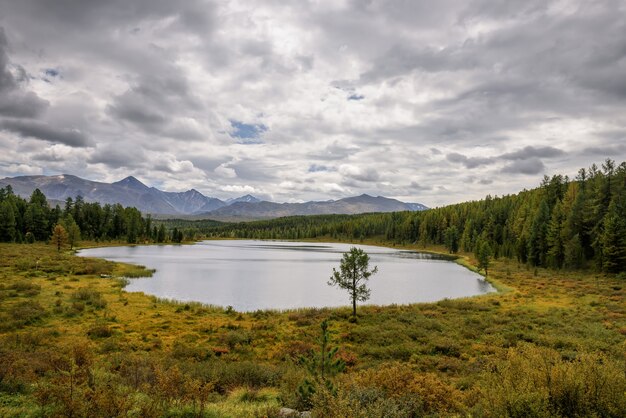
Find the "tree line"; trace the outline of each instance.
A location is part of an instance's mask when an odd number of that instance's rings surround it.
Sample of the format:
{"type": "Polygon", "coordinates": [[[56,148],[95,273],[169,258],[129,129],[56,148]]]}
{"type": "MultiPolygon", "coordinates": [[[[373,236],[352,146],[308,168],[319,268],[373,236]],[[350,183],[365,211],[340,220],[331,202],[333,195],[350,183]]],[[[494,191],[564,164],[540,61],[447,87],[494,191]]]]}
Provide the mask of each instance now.
{"type": "Polygon", "coordinates": [[[193,240],[196,232],[191,229],[184,230],[177,227],[169,228],[165,223],[151,219],[150,215],[144,217],[139,210],[133,207],[124,207],[120,204],[101,204],[97,202],[85,202],[81,196],[67,198],[62,209],[58,204],[51,208],[45,195],[37,188],[27,200],[15,194],[9,185],[0,189],[0,242],[23,242],[48,241],[52,238],[60,239],[59,234],[64,234],[63,241],[67,241],[72,246],[80,239],[98,241],[122,240],[128,243],[156,242],[160,243],[169,242],[179,243],[185,240],[193,240]],[[57,236],[52,236],[56,226],[61,226],[64,231],[57,230],[57,236]]]}
{"type": "Polygon", "coordinates": [[[85,202],[80,196],[75,199],[68,198],[63,209],[49,206],[44,194],[36,189],[28,201],[14,194],[10,186],[0,189],[0,242],[49,241],[54,226],[60,222],[67,231],[78,229],[80,238],[91,240],[124,240],[129,243],[150,242],[180,242],[201,236],[219,238],[294,239],[327,238],[341,240],[381,239],[390,243],[416,243],[424,245],[444,245],[452,254],[460,251],[475,253],[478,260],[501,257],[516,258],[519,262],[538,267],[577,269],[589,268],[610,273],[626,272],[626,161],[618,165],[608,158],[601,166],[580,169],[574,180],[562,175],[544,176],[539,187],[512,195],[498,196],[417,212],[376,213],[352,215],[295,216],[262,221],[223,224],[213,221],[154,220],[149,215],[145,217],[135,208],[126,208],[118,204],[113,205],[85,202]]]}
{"type": "Polygon", "coordinates": [[[608,158],[600,167],[593,165],[589,168],[581,168],[574,180],[562,175],[544,176],[539,187],[512,195],[498,196],[417,212],[403,212],[348,215],[297,216],[261,221],[222,225],[204,229],[208,236],[224,238],[287,239],[329,238],[342,240],[381,239],[394,243],[417,243],[425,245],[444,245],[452,254],[461,251],[475,253],[478,259],[492,256],[514,258],[535,267],[578,269],[589,268],[610,273],[626,272],[626,161],[618,165],[608,158]]]}

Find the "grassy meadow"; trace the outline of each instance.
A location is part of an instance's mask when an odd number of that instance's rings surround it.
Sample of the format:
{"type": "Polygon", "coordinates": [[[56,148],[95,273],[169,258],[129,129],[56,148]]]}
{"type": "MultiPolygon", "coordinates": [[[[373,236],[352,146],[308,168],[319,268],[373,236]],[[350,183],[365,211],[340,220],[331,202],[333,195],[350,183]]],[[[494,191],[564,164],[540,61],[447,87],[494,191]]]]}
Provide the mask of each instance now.
{"type": "MultiPolygon", "coordinates": [[[[0,416],[139,417],[278,417],[281,407],[312,411],[313,416],[348,417],[472,416],[477,417],[577,416],[626,417],[626,280],[602,274],[535,269],[504,258],[493,262],[488,277],[501,292],[478,297],[402,306],[361,306],[357,323],[349,322],[351,308],[238,313],[231,309],[161,300],[156,297],[124,291],[125,278],[151,275],[144,267],[79,257],[43,244],[0,244],[0,416]],[[339,347],[334,356],[345,364],[345,370],[325,380],[307,368],[303,359],[319,356],[320,322],[329,319],[331,347],[339,347]],[[306,397],[301,389],[306,380],[315,389],[306,397]]],[[[459,261],[471,269],[476,261],[467,253],[459,261]]],[[[444,251],[430,246],[429,251],[444,251]]]]}

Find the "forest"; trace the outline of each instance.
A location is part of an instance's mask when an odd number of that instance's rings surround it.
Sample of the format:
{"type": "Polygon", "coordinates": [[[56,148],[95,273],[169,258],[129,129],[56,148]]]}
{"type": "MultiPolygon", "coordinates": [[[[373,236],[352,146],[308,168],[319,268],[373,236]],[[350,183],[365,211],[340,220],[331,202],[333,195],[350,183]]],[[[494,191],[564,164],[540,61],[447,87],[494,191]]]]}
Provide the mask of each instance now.
{"type": "Polygon", "coordinates": [[[464,252],[477,253],[484,248],[496,258],[502,257],[511,258],[534,267],[547,267],[555,269],[576,269],[585,268],[612,273],[626,272],[626,162],[618,164],[608,158],[599,168],[594,164],[589,169],[581,168],[574,180],[562,175],[545,176],[539,187],[512,195],[497,197],[487,196],[484,200],[466,202],[420,212],[406,212],[345,215],[300,216],[261,221],[222,225],[209,227],[197,221],[207,236],[225,238],[281,239],[309,239],[326,237],[339,240],[359,240],[375,238],[398,244],[444,245],[450,253],[464,252]]]}
{"type": "Polygon", "coordinates": [[[97,242],[123,241],[129,244],[146,243],[157,243],[191,241],[195,239],[196,231],[189,228],[185,230],[171,225],[167,227],[163,222],[153,220],[149,213],[145,218],[137,208],[123,206],[119,204],[101,204],[97,202],[85,202],[81,196],[67,198],[62,209],[58,204],[51,208],[44,194],[37,188],[28,200],[16,195],[10,185],[0,189],[0,242],[31,243],[37,241],[47,241],[51,238],[54,226],[60,223],[67,232],[74,232],[74,238],[97,242]]]}

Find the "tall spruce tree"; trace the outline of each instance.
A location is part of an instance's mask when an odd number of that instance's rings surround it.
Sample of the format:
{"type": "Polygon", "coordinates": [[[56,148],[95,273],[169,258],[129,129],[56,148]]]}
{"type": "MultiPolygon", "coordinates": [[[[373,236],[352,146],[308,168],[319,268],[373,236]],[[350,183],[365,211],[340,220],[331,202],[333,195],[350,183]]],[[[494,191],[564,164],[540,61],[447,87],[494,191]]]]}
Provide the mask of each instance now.
{"type": "Polygon", "coordinates": [[[9,199],[6,199],[0,203],[0,242],[13,242],[16,238],[16,222],[14,208],[9,199]]]}
{"type": "Polygon", "coordinates": [[[563,230],[565,219],[565,215],[562,201],[559,199],[553,208],[551,217],[546,236],[548,251],[547,256],[548,264],[552,267],[559,269],[563,266],[565,256],[565,247],[563,237],[563,230]]]}
{"type": "Polygon", "coordinates": [[[528,259],[533,266],[545,266],[546,262],[545,263],[547,252],[547,243],[546,238],[550,216],[549,207],[547,201],[543,198],[533,220],[528,241],[528,259]]]}
{"type": "Polygon", "coordinates": [[[609,205],[608,211],[604,221],[603,234],[601,238],[602,264],[602,269],[607,272],[611,273],[615,273],[626,270],[626,221],[624,211],[620,210],[617,199],[613,199],[609,205]]]}

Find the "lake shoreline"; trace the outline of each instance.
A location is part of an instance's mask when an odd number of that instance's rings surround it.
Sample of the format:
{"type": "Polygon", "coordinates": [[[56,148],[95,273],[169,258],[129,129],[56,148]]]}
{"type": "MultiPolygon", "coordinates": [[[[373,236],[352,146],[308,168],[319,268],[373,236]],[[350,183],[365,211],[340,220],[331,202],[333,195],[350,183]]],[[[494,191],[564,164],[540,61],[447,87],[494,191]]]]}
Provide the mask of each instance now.
{"type": "MultiPolygon", "coordinates": [[[[362,306],[382,307],[395,305],[400,306],[407,306],[426,303],[435,303],[442,300],[472,298],[488,294],[501,293],[501,288],[493,285],[493,281],[486,279],[481,275],[480,281],[484,283],[479,290],[467,290],[476,285],[466,281],[456,270],[434,276],[430,273],[419,274],[409,264],[410,271],[394,273],[395,269],[406,263],[414,263],[409,259],[400,261],[396,260],[389,268],[383,269],[393,275],[386,278],[385,289],[375,289],[373,300],[362,306]],[[392,292],[403,293],[395,298],[385,300],[387,292],[392,292]],[[407,300],[406,294],[413,294],[412,300],[407,300]],[[393,284],[388,284],[391,279],[393,284]],[[398,285],[394,283],[400,281],[398,285]]],[[[338,300],[337,292],[328,291],[327,295],[322,298],[324,302],[314,300],[310,302],[304,301],[299,302],[289,301],[288,306],[279,304],[275,307],[264,305],[264,301],[278,298],[277,294],[283,292],[290,293],[289,289],[277,288],[276,292],[268,294],[268,290],[263,286],[257,288],[259,297],[248,295],[249,300],[245,306],[238,306],[238,302],[233,302],[229,299],[215,300],[210,300],[194,297],[198,294],[210,294],[222,292],[222,284],[215,286],[209,289],[218,289],[217,292],[212,291],[199,291],[192,296],[181,294],[181,290],[175,290],[166,291],[154,290],[158,286],[163,287],[165,282],[172,281],[165,276],[155,279],[162,281],[158,284],[144,283],[130,289],[126,288],[126,292],[142,292],[149,296],[153,296],[176,303],[200,303],[212,308],[219,306],[225,308],[235,306],[236,310],[242,312],[252,312],[258,310],[282,312],[306,309],[341,309],[348,305],[342,298],[338,300]]],[[[383,257],[380,262],[389,262],[389,256],[406,252],[418,255],[432,255],[438,260],[449,262],[464,268],[475,274],[479,273],[461,256],[448,254],[430,249],[413,248],[406,246],[397,246],[383,245],[379,242],[366,242],[350,243],[326,240],[213,240],[208,239],[185,244],[159,244],[158,247],[194,247],[204,243],[208,245],[215,243],[220,247],[218,243],[228,241],[239,243],[272,243],[276,244],[285,243],[291,244],[302,243],[313,243],[318,245],[299,254],[306,254],[319,253],[315,249],[319,245],[340,246],[329,252],[336,255],[340,252],[345,252],[348,248],[341,248],[351,245],[371,246],[384,250],[383,253],[371,253],[378,257],[383,257]]],[[[145,265],[151,269],[156,269],[157,275],[163,267],[141,258],[137,261],[119,258],[121,254],[113,256],[105,254],[85,254],[86,250],[102,248],[135,248],[147,250],[147,253],[154,253],[149,249],[155,245],[109,245],[100,247],[93,245],[80,247],[78,251],[80,257],[103,257],[114,262],[120,262],[139,265],[145,265]]],[[[326,286],[320,286],[318,278],[329,273],[335,265],[331,265],[325,270],[320,271],[313,278],[317,286],[317,290],[310,289],[313,295],[319,295],[315,292],[326,292],[326,286]]],[[[263,250],[272,248],[271,251],[301,249],[300,246],[292,245],[283,248],[279,245],[270,246],[263,250]]],[[[414,259],[421,267],[428,266],[428,260],[414,259]]],[[[179,259],[175,262],[170,262],[169,268],[173,265],[185,267],[185,263],[180,264],[179,259]]],[[[295,295],[297,301],[298,289],[292,289],[291,294],[295,295]]],[[[222,280],[221,276],[215,276],[215,271],[212,280],[222,280]]],[[[159,257],[166,257],[165,253],[157,250],[159,257]]],[[[239,289],[247,287],[231,284],[239,289]]],[[[238,279],[242,274],[236,274],[234,280],[238,279]]],[[[197,258],[189,257],[194,263],[197,258]]],[[[187,287],[182,282],[179,287],[187,287]]],[[[269,254],[265,253],[260,257],[265,257],[269,254]]],[[[320,253],[326,253],[326,248],[320,253]]],[[[212,269],[212,264],[206,266],[212,269]]],[[[126,253],[123,257],[129,257],[126,253]]],[[[254,273],[258,275],[256,268],[254,273]]],[[[307,285],[311,282],[303,282],[307,285]]],[[[377,285],[382,286],[381,281],[377,285]]],[[[273,280],[276,275],[272,274],[273,280]]],[[[196,253],[202,255],[206,253],[196,253]]],[[[267,268],[265,264],[262,268],[267,268]]],[[[227,275],[225,277],[234,278],[227,275]]]]}

